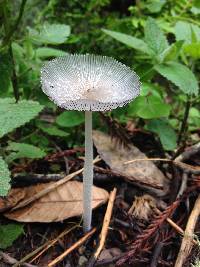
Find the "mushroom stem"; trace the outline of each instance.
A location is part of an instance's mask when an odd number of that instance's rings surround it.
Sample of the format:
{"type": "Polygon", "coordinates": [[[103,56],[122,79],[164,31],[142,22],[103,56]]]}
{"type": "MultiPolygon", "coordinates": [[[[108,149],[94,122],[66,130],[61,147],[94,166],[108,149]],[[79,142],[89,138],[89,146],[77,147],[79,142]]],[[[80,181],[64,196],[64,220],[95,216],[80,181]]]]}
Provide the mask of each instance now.
{"type": "Polygon", "coordinates": [[[88,232],[91,228],[92,210],[92,196],[93,176],[93,151],[92,130],[92,112],[90,111],[85,111],[85,159],[83,177],[83,226],[84,232],[88,232]]]}

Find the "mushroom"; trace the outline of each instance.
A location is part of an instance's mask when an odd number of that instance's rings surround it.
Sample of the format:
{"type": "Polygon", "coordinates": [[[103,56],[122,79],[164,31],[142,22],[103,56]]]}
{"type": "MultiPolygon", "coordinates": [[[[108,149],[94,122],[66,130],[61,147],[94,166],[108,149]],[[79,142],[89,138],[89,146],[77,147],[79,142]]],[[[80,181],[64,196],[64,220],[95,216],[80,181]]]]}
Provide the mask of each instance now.
{"type": "Polygon", "coordinates": [[[83,177],[83,228],[85,232],[89,231],[91,227],[92,209],[92,196],[93,174],[93,152],[92,129],[92,111],[108,111],[125,105],[140,94],[140,83],[139,78],[135,72],[125,65],[110,57],[86,54],[87,55],[68,54],[68,55],[54,59],[45,64],[41,71],[41,80],[43,92],[57,105],[68,110],[72,110],[85,111],[85,159],[83,177]]]}

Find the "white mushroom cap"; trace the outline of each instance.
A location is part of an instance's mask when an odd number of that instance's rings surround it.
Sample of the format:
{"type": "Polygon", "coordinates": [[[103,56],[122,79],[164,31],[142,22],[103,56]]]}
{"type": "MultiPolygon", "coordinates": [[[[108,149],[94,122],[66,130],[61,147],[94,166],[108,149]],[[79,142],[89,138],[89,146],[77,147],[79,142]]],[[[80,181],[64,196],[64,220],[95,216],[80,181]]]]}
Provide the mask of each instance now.
{"type": "Polygon", "coordinates": [[[85,54],[87,55],[69,55],[71,54],[55,59],[46,63],[41,71],[41,77],[42,89],[46,95],[59,106],[68,110],[101,111],[111,110],[125,105],[137,96],[139,95],[140,89],[140,83],[139,78],[135,72],[125,65],[110,57],[93,55],[85,54]]]}

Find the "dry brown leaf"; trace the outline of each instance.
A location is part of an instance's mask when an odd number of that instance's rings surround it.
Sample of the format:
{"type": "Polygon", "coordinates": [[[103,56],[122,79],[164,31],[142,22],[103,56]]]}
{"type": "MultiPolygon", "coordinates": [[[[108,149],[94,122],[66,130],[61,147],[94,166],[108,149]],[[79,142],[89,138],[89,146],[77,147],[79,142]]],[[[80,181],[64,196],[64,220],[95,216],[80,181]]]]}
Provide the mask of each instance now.
{"type": "MultiPolygon", "coordinates": [[[[4,214],[7,218],[22,222],[50,222],[61,221],[68,218],[82,215],[83,210],[82,206],[83,184],[77,181],[69,181],[30,204],[24,207],[11,212],[11,211],[4,214]]],[[[102,204],[106,202],[109,196],[108,192],[103,189],[93,186],[93,196],[92,207],[95,208],[102,204]]],[[[25,197],[28,198],[42,190],[47,186],[47,184],[38,184],[33,186],[21,188],[21,190],[25,193],[25,197]]],[[[54,183],[52,182],[48,184],[48,185],[54,183]]]]}
{"type": "Polygon", "coordinates": [[[12,189],[6,197],[1,197],[0,200],[0,212],[3,212],[13,207],[19,203],[19,201],[21,201],[25,196],[25,192],[20,189],[22,188],[14,188],[16,189],[12,189]]]}
{"type": "Polygon", "coordinates": [[[157,167],[153,162],[149,161],[137,161],[127,165],[123,163],[135,159],[142,159],[147,158],[145,154],[140,151],[139,149],[132,145],[130,145],[130,149],[126,148],[112,140],[110,136],[106,134],[99,131],[93,131],[93,140],[99,154],[104,161],[108,164],[112,171],[125,177],[130,181],[140,186],[140,187],[147,188],[158,195],[163,195],[167,193],[168,189],[168,181],[161,171],[157,167]],[[161,189],[154,189],[159,188],[161,189]]]}

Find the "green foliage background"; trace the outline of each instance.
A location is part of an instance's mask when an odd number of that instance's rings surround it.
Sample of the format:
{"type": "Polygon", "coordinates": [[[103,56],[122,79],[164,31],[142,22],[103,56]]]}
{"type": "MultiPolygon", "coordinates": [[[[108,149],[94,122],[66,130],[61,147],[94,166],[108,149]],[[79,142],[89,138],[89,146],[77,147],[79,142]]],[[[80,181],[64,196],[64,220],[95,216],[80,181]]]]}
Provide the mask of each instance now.
{"type": "MultiPolygon", "coordinates": [[[[8,191],[9,174],[8,167],[12,168],[13,164],[25,160],[29,161],[43,157],[48,153],[55,150],[55,144],[64,148],[83,145],[83,127],[84,117],[82,113],[74,111],[63,111],[56,107],[41,91],[40,80],[40,68],[45,61],[67,53],[90,53],[111,56],[128,65],[138,73],[141,78],[142,84],[141,95],[125,108],[116,110],[109,114],[124,125],[129,121],[134,121],[136,127],[142,127],[147,131],[151,131],[161,143],[164,151],[172,153],[185,141],[192,142],[197,141],[192,133],[198,133],[200,123],[199,96],[200,20],[200,6],[198,0],[142,0],[138,1],[106,0],[73,1],[55,0],[44,1],[30,0],[0,0],[0,18],[1,22],[0,41],[0,145],[1,162],[0,181],[6,185],[0,191],[2,195],[6,195],[8,191]]],[[[94,127],[102,127],[98,114],[94,114],[94,127]]]]}

